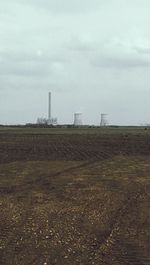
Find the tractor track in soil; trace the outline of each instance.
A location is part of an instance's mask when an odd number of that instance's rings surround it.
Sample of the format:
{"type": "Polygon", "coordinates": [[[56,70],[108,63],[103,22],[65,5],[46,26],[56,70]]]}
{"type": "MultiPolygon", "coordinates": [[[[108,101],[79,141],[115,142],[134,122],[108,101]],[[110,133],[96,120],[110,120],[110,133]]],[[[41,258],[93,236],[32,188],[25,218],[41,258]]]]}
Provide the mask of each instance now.
{"type": "MultiPolygon", "coordinates": [[[[19,222],[14,226],[14,230],[8,234],[7,243],[5,247],[5,252],[2,257],[1,264],[5,265],[21,265],[16,262],[18,251],[17,242],[19,242],[23,227],[27,227],[29,220],[32,216],[34,222],[36,222],[34,215],[34,204],[32,192],[36,192],[40,189],[46,196],[52,192],[52,200],[56,197],[56,201],[60,204],[64,197],[63,211],[65,208],[65,202],[67,194],[63,195],[65,184],[64,177],[73,177],[79,174],[83,169],[90,170],[88,174],[94,172],[95,165],[107,162],[116,156],[123,156],[134,161],[134,167],[136,164],[136,157],[148,157],[150,154],[150,136],[136,135],[114,135],[104,136],[95,135],[89,136],[77,135],[34,135],[30,134],[26,135],[5,135],[1,133],[0,138],[0,164],[9,166],[12,163],[22,161],[26,166],[26,162],[31,161],[39,162],[42,161],[50,162],[61,161],[65,163],[72,161],[77,161],[77,164],[68,167],[56,172],[45,173],[43,182],[43,174],[39,172],[33,179],[28,177],[24,182],[17,184],[1,185],[1,195],[7,198],[11,198],[19,196],[24,196],[21,202],[25,202],[24,207],[21,212],[21,217],[19,222]]],[[[132,243],[132,228],[135,219],[134,214],[138,216],[136,212],[141,201],[145,202],[148,198],[148,183],[146,178],[143,183],[136,181],[135,174],[139,179],[143,173],[147,176],[148,172],[148,167],[143,171],[138,168],[130,172],[128,180],[122,179],[127,182],[126,188],[122,188],[123,196],[120,204],[118,194],[120,185],[115,182],[122,180],[115,180],[114,187],[111,189],[114,179],[111,184],[108,180],[104,181],[104,174],[100,180],[101,192],[109,194],[105,197],[111,200],[115,199],[117,204],[114,208],[113,213],[109,222],[106,233],[99,238],[95,242],[92,235],[83,236],[83,244],[87,245],[89,253],[89,258],[85,262],[73,260],[72,265],[90,264],[101,265],[147,265],[150,259],[144,254],[137,254],[141,247],[136,247],[136,238],[138,234],[139,227],[134,224],[134,235],[132,243]],[[132,220],[128,223],[129,227],[126,227],[125,222],[126,216],[132,220]],[[130,238],[126,234],[126,229],[130,229],[130,238]],[[97,254],[98,262],[95,258],[97,254]],[[127,236],[128,242],[126,240],[127,236]]],[[[88,216],[93,207],[87,196],[98,196],[93,191],[93,195],[88,195],[90,180],[85,183],[85,191],[80,183],[74,184],[73,192],[77,192],[81,197],[80,202],[82,211],[88,216]],[[86,203],[85,206],[81,203],[83,198],[86,203]]],[[[44,264],[43,257],[38,250],[35,255],[31,259],[26,258],[26,264],[22,260],[22,264],[33,265],[44,264]]],[[[86,220],[78,217],[80,222],[75,224],[77,231],[83,230],[84,234],[86,220]]],[[[62,262],[50,262],[50,256],[47,265],[58,264],[58,265],[69,264],[66,260],[62,262]]],[[[70,208],[66,208],[69,212],[68,218],[75,217],[70,212],[70,208]]],[[[61,221],[56,214],[56,220],[61,226],[61,221]]],[[[65,215],[62,215],[65,226],[67,221],[65,215]]],[[[95,179],[91,184],[97,188],[97,184],[95,179]]],[[[127,169],[123,168],[126,176],[128,172],[127,169]]],[[[106,210],[106,217],[111,209],[106,210]]],[[[64,251],[63,244],[59,251],[64,251]]],[[[119,178],[124,175],[120,172],[119,178]]],[[[69,195],[73,191],[70,188],[69,195]]],[[[93,205],[97,203],[95,198],[93,205]]],[[[112,172],[116,169],[112,167],[112,172]]],[[[98,175],[100,171],[95,171],[98,175]]],[[[109,180],[111,175],[109,171],[109,180]]],[[[53,214],[51,217],[53,222],[53,214]]],[[[3,233],[5,234],[5,227],[3,233]]],[[[145,249],[147,247],[145,242],[145,249]]],[[[58,211],[60,206],[58,205],[58,211]]],[[[97,204],[97,210],[99,209],[97,204]]]]}
{"type": "MultiPolygon", "coordinates": [[[[33,180],[26,182],[27,187],[23,187],[23,185],[22,184],[8,187],[6,186],[1,186],[0,189],[0,193],[3,194],[10,194],[20,191],[18,192],[22,192],[29,191],[30,188],[28,187],[31,185],[42,185],[46,186],[46,185],[50,184],[49,181],[49,177],[52,178],[56,178],[60,176],[66,174],[64,173],[70,174],[68,173],[72,174],[75,170],[79,169],[78,170],[88,166],[91,166],[98,162],[98,160],[92,160],[88,161],[84,161],[82,164],[75,166],[73,166],[63,170],[56,173],[52,173],[44,179],[44,184],[42,184],[43,180],[43,179],[42,175],[37,177],[36,180],[32,181],[33,180]]],[[[33,188],[32,186],[31,188],[33,188]]]]}
{"type": "Polygon", "coordinates": [[[75,136],[73,135],[35,135],[31,137],[30,135],[23,137],[19,135],[13,135],[13,137],[9,135],[4,135],[0,134],[0,163],[6,163],[16,161],[21,161],[28,160],[26,161],[49,160],[54,161],[59,160],[63,160],[67,161],[70,160],[81,161],[95,159],[104,159],[118,154],[129,155],[150,155],[150,136],[145,136],[141,135],[137,136],[133,136],[131,135],[127,137],[120,135],[116,137],[112,136],[111,135],[107,137],[104,135],[100,136],[94,135],[92,136],[86,135],[86,137],[82,135],[75,136]]]}

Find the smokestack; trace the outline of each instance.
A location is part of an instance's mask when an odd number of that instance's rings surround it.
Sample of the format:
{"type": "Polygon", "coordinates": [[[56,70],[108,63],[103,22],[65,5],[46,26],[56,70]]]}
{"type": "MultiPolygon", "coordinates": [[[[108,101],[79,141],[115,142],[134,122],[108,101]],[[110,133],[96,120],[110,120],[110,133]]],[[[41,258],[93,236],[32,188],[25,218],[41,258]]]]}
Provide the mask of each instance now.
{"type": "Polygon", "coordinates": [[[48,103],[48,120],[50,123],[51,119],[51,92],[49,92],[48,103]]]}
{"type": "Polygon", "coordinates": [[[51,92],[49,92],[48,95],[48,117],[47,124],[50,125],[57,125],[57,118],[53,118],[51,114],[51,92]]]}

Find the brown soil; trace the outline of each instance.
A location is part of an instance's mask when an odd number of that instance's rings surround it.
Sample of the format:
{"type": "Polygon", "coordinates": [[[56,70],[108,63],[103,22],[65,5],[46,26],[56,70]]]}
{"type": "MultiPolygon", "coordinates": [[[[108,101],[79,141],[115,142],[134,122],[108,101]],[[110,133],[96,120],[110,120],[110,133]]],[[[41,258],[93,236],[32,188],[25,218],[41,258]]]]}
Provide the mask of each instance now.
{"type": "Polygon", "coordinates": [[[0,133],[0,163],[4,163],[21,160],[33,161],[42,160],[67,160],[65,161],[72,160],[78,161],[98,159],[98,160],[111,158],[112,156],[120,154],[125,155],[150,155],[150,135],[110,135],[100,135],[96,134],[92,135],[82,135],[53,134],[49,135],[49,134],[42,135],[38,134],[6,134],[0,133]]]}
{"type": "Polygon", "coordinates": [[[49,265],[53,264],[64,265],[91,265],[95,264],[126,265],[146,265],[150,264],[149,249],[149,227],[150,215],[149,210],[150,164],[150,136],[142,134],[113,134],[103,135],[73,134],[69,135],[65,134],[19,134],[14,132],[7,134],[0,133],[0,179],[1,193],[0,197],[1,215],[0,226],[1,230],[0,249],[1,253],[0,264],[5,265],[49,265]]]}

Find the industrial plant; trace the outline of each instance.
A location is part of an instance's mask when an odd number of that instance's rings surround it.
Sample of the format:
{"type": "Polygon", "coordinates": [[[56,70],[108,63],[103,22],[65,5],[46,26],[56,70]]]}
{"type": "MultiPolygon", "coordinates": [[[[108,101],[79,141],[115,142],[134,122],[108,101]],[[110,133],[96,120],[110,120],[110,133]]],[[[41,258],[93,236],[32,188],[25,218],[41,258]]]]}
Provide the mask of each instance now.
{"type": "MultiPolygon", "coordinates": [[[[52,117],[52,105],[51,100],[52,102],[52,96],[50,91],[48,94],[48,117],[46,118],[37,118],[37,124],[42,125],[42,124],[45,125],[50,125],[54,126],[58,125],[58,122],[56,117],[52,117]]],[[[82,117],[82,113],[80,112],[75,112],[74,115],[73,122],[73,126],[86,126],[83,124],[82,117]]],[[[101,116],[100,125],[101,127],[108,126],[108,120],[107,118],[108,114],[102,113],[101,116]]]]}
{"type": "Polygon", "coordinates": [[[57,125],[57,118],[52,117],[51,112],[52,114],[51,108],[52,110],[51,105],[51,92],[49,92],[48,95],[48,118],[38,118],[37,120],[37,124],[42,124],[53,125],[57,125]]]}

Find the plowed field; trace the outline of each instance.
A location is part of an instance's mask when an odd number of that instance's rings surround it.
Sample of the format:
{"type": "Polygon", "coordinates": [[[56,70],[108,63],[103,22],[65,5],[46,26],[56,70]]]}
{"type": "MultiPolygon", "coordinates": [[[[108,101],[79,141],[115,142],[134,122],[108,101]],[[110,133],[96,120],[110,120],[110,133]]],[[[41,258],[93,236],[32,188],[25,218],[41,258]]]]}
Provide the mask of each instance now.
{"type": "Polygon", "coordinates": [[[1,233],[0,242],[0,249],[1,253],[0,264],[5,265],[49,265],[54,264],[63,265],[97,265],[101,264],[120,265],[150,265],[149,251],[150,235],[149,231],[150,219],[149,205],[150,179],[150,133],[141,129],[132,131],[124,129],[119,131],[110,129],[103,131],[99,129],[95,130],[62,130],[32,129],[8,130],[0,130],[0,185],[1,189],[0,200],[1,211],[0,222],[1,233]]]}

